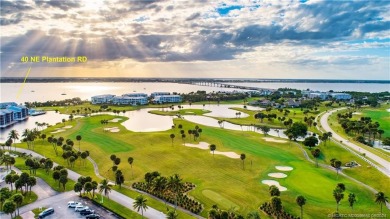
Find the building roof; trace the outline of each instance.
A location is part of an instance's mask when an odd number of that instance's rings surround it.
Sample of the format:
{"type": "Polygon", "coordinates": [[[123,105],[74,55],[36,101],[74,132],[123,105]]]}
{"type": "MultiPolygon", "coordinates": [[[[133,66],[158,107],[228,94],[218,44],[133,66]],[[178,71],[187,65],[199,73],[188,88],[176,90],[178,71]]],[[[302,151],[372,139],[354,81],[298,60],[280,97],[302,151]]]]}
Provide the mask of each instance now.
{"type": "Polygon", "coordinates": [[[11,113],[12,113],[12,111],[5,109],[0,109],[0,115],[5,115],[11,113]]]}
{"type": "Polygon", "coordinates": [[[92,96],[92,98],[98,98],[111,97],[115,96],[116,95],[108,94],[102,94],[104,95],[100,95],[92,96]]]}

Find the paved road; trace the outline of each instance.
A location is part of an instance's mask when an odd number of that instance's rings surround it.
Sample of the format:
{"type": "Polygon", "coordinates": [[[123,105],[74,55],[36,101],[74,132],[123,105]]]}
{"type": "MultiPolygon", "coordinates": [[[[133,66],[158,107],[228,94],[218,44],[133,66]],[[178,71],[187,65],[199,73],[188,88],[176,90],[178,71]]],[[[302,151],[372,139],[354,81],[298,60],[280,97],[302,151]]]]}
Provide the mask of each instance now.
{"type": "Polygon", "coordinates": [[[336,141],[341,142],[342,140],[342,144],[343,144],[356,151],[360,153],[365,153],[365,156],[376,162],[380,165],[377,169],[383,173],[387,176],[390,177],[390,163],[388,160],[384,159],[361,147],[345,139],[332,130],[328,123],[328,119],[331,114],[340,110],[347,109],[345,108],[338,108],[325,113],[323,115],[320,119],[320,122],[323,129],[327,132],[332,132],[332,136],[336,141]]]}
{"type": "MultiPolygon", "coordinates": [[[[135,212],[138,212],[132,207],[135,200],[131,198],[120,193],[116,191],[112,190],[110,194],[109,195],[110,199],[122,205],[135,212]]],[[[148,206],[148,210],[147,208],[145,212],[144,210],[144,217],[148,218],[159,219],[163,219],[167,217],[164,213],[157,210],[148,206]]],[[[23,153],[30,154],[35,157],[45,157],[35,152],[25,149],[20,148],[16,148],[17,151],[23,153]]],[[[68,169],[68,178],[73,179],[71,180],[77,181],[77,180],[81,175],[73,171],[68,169]]],[[[54,167],[55,166],[59,165],[56,163],[54,163],[54,167]]]]}

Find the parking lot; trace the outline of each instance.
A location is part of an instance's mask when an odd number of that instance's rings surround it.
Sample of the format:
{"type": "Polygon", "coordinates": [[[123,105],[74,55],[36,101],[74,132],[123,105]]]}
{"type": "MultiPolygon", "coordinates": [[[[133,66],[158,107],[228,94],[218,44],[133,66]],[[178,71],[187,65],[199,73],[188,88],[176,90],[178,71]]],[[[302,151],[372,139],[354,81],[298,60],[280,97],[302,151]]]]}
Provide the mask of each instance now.
{"type": "Polygon", "coordinates": [[[67,205],[68,201],[73,201],[80,202],[85,206],[87,206],[101,216],[100,218],[111,219],[117,218],[110,212],[106,211],[106,210],[95,205],[90,201],[88,200],[82,199],[77,196],[77,197],[70,198],[65,200],[62,200],[56,203],[52,203],[51,205],[44,207],[51,207],[55,210],[54,214],[45,217],[45,219],[67,219],[80,218],[84,218],[87,216],[81,216],[79,212],[75,212],[74,208],[68,208],[67,205]]]}

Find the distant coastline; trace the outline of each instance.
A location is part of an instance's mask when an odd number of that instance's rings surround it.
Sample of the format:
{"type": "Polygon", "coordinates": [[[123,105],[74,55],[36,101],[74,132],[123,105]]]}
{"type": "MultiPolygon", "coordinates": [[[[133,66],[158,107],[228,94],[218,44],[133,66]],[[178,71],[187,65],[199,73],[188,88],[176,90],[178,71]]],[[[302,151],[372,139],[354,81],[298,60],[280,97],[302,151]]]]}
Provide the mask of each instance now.
{"type": "MultiPolygon", "coordinates": [[[[390,80],[368,80],[336,79],[266,79],[244,78],[142,78],[104,77],[99,78],[83,77],[54,77],[50,78],[44,77],[31,77],[26,80],[27,83],[43,83],[66,82],[131,82],[167,82],[178,83],[201,82],[207,82],[236,83],[257,83],[255,82],[264,83],[369,83],[390,84],[390,80]]],[[[0,77],[0,83],[22,83],[24,79],[23,77],[0,77]]]]}

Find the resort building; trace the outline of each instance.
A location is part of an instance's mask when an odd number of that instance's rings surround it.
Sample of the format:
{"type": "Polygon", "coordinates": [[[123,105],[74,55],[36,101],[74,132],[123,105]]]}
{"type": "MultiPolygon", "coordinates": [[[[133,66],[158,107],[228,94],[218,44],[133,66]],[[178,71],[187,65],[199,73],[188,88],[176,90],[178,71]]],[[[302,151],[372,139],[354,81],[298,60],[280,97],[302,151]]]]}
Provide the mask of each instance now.
{"type": "Polygon", "coordinates": [[[19,105],[13,102],[3,102],[5,103],[0,103],[0,128],[3,128],[15,123],[19,121],[22,121],[28,119],[29,114],[28,112],[28,108],[22,105],[19,105]]]}
{"type": "Polygon", "coordinates": [[[353,97],[349,94],[345,93],[330,93],[329,95],[333,98],[337,100],[349,100],[353,97]]]}
{"type": "Polygon", "coordinates": [[[177,103],[182,101],[182,97],[179,95],[163,95],[159,96],[155,96],[153,100],[154,103],[177,103]]]}
{"type": "Polygon", "coordinates": [[[148,95],[144,93],[126,93],[128,94],[124,94],[121,96],[134,97],[148,97],[148,95]]]}
{"type": "Polygon", "coordinates": [[[150,96],[152,99],[158,96],[169,95],[170,95],[170,92],[154,92],[153,93],[152,92],[150,96]]]}
{"type": "Polygon", "coordinates": [[[308,94],[308,98],[312,99],[317,98],[322,99],[320,100],[324,100],[328,98],[328,94],[323,92],[313,92],[308,94]]]}
{"type": "Polygon", "coordinates": [[[13,118],[13,112],[9,110],[5,109],[0,109],[0,127],[3,128],[8,126],[16,122],[13,118]]]}
{"type": "Polygon", "coordinates": [[[99,95],[91,97],[91,100],[92,104],[103,104],[110,103],[115,96],[116,95],[106,94],[104,95],[99,95]]]}
{"type": "Polygon", "coordinates": [[[126,96],[122,95],[124,96],[116,96],[112,98],[112,103],[116,105],[143,105],[148,104],[148,100],[147,97],[132,97],[126,96]]]}

